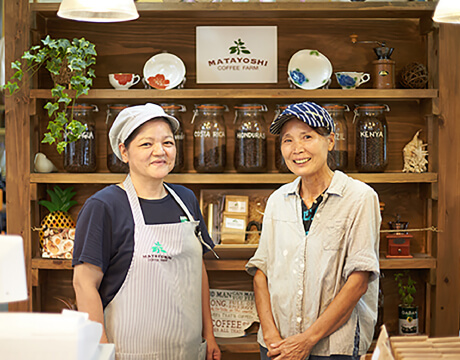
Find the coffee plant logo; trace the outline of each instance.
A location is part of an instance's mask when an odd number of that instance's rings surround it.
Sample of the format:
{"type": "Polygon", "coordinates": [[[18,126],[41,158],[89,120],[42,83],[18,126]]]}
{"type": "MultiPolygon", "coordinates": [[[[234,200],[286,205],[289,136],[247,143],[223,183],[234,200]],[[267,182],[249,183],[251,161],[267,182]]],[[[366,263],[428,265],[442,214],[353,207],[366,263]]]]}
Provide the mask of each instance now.
{"type": "Polygon", "coordinates": [[[239,55],[242,53],[243,54],[251,54],[251,52],[244,46],[245,44],[240,38],[236,41],[234,41],[235,46],[230,46],[229,48],[230,54],[234,54],[239,55]]]}
{"type": "Polygon", "coordinates": [[[155,253],[166,253],[166,252],[163,248],[160,242],[156,242],[155,244],[156,245],[152,247],[152,252],[155,253]]]}

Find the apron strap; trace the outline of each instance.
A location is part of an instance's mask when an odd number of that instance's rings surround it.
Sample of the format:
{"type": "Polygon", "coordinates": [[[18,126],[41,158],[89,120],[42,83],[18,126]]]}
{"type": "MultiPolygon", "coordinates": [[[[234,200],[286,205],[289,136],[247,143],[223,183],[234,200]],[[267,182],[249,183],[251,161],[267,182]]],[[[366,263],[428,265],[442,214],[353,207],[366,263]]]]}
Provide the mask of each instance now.
{"type": "Polygon", "coordinates": [[[137,194],[131,179],[130,175],[128,174],[123,184],[128,197],[132,212],[135,225],[145,225],[145,221],[137,194]]]}
{"type": "MultiPolygon", "coordinates": [[[[182,200],[168,185],[164,184],[165,187],[170,193],[184,211],[189,219],[191,221],[195,221],[192,215],[182,200]]],[[[219,259],[219,257],[212,248],[212,247],[203,240],[201,232],[201,229],[198,224],[195,229],[195,234],[198,239],[201,243],[202,244],[214,254],[217,259],[219,259]]]]}

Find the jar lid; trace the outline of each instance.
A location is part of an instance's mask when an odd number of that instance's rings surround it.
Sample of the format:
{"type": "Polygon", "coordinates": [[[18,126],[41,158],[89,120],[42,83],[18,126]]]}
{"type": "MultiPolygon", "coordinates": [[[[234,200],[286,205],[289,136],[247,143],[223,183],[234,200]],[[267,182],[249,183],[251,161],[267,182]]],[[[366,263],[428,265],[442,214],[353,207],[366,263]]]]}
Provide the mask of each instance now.
{"type": "Polygon", "coordinates": [[[266,111],[266,106],[262,104],[239,104],[234,106],[234,108],[237,110],[255,110],[266,111]]]}
{"type": "Polygon", "coordinates": [[[93,110],[95,106],[93,105],[82,103],[80,104],[75,104],[72,106],[68,106],[71,108],[79,110],[93,110]]]}
{"type": "Polygon", "coordinates": [[[112,110],[122,110],[130,106],[129,104],[108,104],[107,107],[112,110]]]}
{"type": "Polygon", "coordinates": [[[362,105],[357,105],[355,108],[355,109],[360,110],[383,110],[387,109],[387,105],[379,104],[364,104],[362,105]]]}
{"type": "Polygon", "coordinates": [[[277,103],[276,108],[280,110],[284,110],[290,105],[292,104],[278,104],[277,103]]]}
{"type": "Polygon", "coordinates": [[[346,105],[342,104],[325,104],[321,106],[327,110],[333,110],[331,111],[338,110],[344,110],[348,107],[346,105]]]}
{"type": "Polygon", "coordinates": [[[160,103],[160,106],[165,110],[179,110],[184,108],[184,105],[172,103],[160,103]]]}
{"type": "Polygon", "coordinates": [[[195,104],[196,109],[205,110],[223,110],[227,108],[224,105],[220,104],[195,104]]]}

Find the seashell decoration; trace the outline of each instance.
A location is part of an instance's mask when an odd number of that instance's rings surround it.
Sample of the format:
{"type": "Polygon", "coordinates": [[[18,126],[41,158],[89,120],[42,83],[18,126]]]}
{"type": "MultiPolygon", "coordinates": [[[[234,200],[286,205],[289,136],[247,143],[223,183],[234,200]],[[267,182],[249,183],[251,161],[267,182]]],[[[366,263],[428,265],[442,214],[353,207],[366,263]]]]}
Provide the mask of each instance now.
{"type": "Polygon", "coordinates": [[[403,172],[420,173],[427,171],[427,166],[428,162],[427,157],[429,152],[426,150],[427,144],[423,144],[422,140],[417,137],[421,131],[420,129],[414,136],[412,140],[407,144],[405,146],[403,150],[404,161],[404,165],[403,172]]]}

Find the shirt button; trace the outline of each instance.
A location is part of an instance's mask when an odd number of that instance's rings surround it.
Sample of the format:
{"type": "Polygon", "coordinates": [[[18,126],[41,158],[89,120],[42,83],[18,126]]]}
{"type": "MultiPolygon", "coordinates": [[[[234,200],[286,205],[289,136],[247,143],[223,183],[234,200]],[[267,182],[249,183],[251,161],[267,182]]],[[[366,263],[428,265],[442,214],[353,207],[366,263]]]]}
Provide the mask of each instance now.
{"type": "Polygon", "coordinates": [[[304,268],[305,264],[304,266],[304,263],[301,263],[300,266],[302,268],[304,268]]]}
{"type": "Polygon", "coordinates": [[[302,320],[302,318],[301,317],[297,317],[297,321],[299,324],[302,320]]]}
{"type": "Polygon", "coordinates": [[[303,293],[302,289],[301,291],[300,289],[298,292],[299,295],[302,295],[303,293]]]}
{"type": "Polygon", "coordinates": [[[315,217],[318,218],[320,217],[320,214],[316,214],[315,217]]]}

